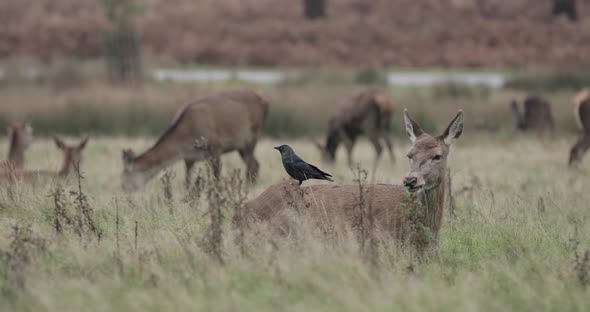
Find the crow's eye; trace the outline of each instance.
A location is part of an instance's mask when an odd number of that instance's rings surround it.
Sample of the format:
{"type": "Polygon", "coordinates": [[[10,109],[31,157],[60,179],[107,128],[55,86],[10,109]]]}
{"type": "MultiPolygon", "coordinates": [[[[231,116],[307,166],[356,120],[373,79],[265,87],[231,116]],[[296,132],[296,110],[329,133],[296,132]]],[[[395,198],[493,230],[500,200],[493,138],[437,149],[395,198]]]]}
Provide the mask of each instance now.
{"type": "Polygon", "coordinates": [[[435,155],[432,159],[436,161],[437,160],[439,160],[443,157],[440,155],[435,155]]]}

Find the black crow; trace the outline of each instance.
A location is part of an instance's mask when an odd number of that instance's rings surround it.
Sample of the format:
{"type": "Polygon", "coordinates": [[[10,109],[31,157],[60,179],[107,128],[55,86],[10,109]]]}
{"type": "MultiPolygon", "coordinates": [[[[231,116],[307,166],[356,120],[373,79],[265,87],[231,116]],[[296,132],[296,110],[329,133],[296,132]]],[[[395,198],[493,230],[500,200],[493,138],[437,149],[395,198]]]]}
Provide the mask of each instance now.
{"type": "Polygon", "coordinates": [[[285,169],[290,176],[295,179],[299,181],[300,186],[304,180],[313,179],[325,180],[335,182],[329,177],[333,177],[331,175],[323,171],[312,165],[307,163],[295,154],[291,147],[287,145],[282,145],[273,148],[277,149],[281,154],[282,162],[285,169]]]}

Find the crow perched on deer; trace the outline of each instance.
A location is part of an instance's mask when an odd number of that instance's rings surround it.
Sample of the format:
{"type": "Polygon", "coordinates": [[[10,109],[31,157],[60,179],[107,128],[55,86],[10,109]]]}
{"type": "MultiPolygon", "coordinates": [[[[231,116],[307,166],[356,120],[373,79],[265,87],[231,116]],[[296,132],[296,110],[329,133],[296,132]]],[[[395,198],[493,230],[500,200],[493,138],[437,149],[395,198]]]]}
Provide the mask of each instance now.
{"type": "Polygon", "coordinates": [[[304,180],[313,179],[325,180],[335,182],[329,177],[333,177],[331,175],[321,170],[313,165],[307,163],[298,156],[295,153],[291,147],[287,145],[282,145],[273,148],[277,149],[281,153],[281,157],[283,165],[288,174],[294,179],[299,181],[300,186],[304,180]]]}

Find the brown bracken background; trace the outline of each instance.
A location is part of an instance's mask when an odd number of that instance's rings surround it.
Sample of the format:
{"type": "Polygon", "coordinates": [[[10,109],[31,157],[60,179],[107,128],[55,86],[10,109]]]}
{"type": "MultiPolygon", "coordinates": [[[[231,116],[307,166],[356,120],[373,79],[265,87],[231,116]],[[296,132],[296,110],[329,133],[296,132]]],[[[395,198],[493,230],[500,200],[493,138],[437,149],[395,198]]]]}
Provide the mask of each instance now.
{"type": "MultiPolygon", "coordinates": [[[[573,23],[563,17],[555,18],[551,17],[551,0],[333,0],[328,2],[327,18],[313,21],[306,21],[302,14],[302,1],[290,0],[142,0],[142,12],[136,20],[140,32],[144,58],[174,63],[202,63],[223,65],[304,66],[325,65],[332,66],[461,67],[479,67],[569,69],[590,65],[590,0],[578,1],[579,22],[573,23]]],[[[0,5],[0,57],[28,55],[48,61],[57,57],[95,58],[101,55],[103,30],[109,27],[99,0],[1,0],[0,5]]]]}

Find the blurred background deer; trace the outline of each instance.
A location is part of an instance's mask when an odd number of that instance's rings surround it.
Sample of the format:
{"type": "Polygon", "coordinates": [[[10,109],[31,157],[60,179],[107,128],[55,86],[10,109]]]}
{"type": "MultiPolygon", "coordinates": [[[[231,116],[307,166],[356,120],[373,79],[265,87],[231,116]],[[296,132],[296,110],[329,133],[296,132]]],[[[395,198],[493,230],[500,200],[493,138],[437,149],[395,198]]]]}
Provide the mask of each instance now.
{"type": "Polygon", "coordinates": [[[13,124],[8,127],[9,146],[8,153],[8,159],[4,161],[0,162],[0,171],[16,169],[21,169],[24,167],[25,159],[25,153],[33,140],[33,129],[30,125],[29,121],[24,121],[22,122],[18,122],[13,124]]]}
{"type": "Polygon", "coordinates": [[[329,119],[329,129],[325,140],[325,144],[315,143],[322,155],[322,159],[326,162],[331,163],[335,162],[337,149],[342,143],[345,147],[347,156],[348,165],[352,167],[353,163],[352,154],[354,146],[359,136],[363,135],[367,137],[373,146],[376,154],[375,163],[379,161],[383,148],[381,142],[384,142],[390,157],[393,162],[395,161],[395,156],[393,152],[393,145],[391,139],[391,121],[393,113],[393,103],[387,94],[380,90],[369,90],[361,92],[357,95],[346,105],[329,119]]]}
{"type": "Polygon", "coordinates": [[[540,134],[547,133],[553,134],[554,130],[554,123],[550,103],[543,98],[536,96],[529,96],[524,100],[523,107],[523,113],[520,112],[516,100],[513,100],[510,105],[512,114],[514,128],[519,131],[529,131],[533,130],[540,134]]]}

